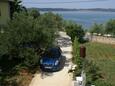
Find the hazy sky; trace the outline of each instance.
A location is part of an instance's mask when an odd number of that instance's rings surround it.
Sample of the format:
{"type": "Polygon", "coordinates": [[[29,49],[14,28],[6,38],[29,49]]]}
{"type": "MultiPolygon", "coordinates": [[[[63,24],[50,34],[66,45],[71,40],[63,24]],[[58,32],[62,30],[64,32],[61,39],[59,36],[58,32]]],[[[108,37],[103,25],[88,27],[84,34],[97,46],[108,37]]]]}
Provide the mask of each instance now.
{"type": "Polygon", "coordinates": [[[31,7],[46,8],[115,8],[115,0],[21,0],[23,1],[23,5],[27,7],[31,7]]]}

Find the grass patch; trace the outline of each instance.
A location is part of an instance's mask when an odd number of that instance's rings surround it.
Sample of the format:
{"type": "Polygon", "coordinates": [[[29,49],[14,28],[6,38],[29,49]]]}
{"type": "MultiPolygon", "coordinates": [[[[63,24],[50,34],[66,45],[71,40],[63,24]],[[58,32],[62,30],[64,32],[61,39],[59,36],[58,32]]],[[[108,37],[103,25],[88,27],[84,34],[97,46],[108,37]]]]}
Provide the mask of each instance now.
{"type": "Polygon", "coordinates": [[[106,44],[98,43],[88,43],[86,44],[87,52],[87,58],[93,60],[93,62],[95,62],[97,66],[99,66],[103,74],[104,79],[103,77],[103,79],[107,82],[112,84],[112,86],[115,86],[115,81],[114,83],[115,77],[115,45],[106,44]]]}

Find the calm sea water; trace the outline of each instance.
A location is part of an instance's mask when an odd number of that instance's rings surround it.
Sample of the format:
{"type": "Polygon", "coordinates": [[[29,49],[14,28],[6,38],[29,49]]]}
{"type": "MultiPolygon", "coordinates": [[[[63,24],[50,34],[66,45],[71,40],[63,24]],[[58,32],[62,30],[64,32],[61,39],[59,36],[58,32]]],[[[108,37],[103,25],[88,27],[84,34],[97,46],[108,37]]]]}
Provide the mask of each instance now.
{"type": "Polygon", "coordinates": [[[78,23],[83,25],[84,26],[82,27],[89,28],[95,23],[101,23],[99,24],[104,23],[105,23],[109,20],[111,19],[115,19],[115,12],[96,12],[92,11],[94,12],[90,11],[53,11],[54,13],[58,13],[60,15],[66,20],[71,20],[78,23]]]}

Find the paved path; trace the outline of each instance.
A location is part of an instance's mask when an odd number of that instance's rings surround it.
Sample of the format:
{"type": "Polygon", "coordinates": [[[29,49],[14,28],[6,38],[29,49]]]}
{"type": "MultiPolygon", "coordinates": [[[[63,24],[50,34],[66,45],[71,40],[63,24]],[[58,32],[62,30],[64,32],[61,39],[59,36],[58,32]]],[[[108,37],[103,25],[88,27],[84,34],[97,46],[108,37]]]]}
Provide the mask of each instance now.
{"type": "Polygon", "coordinates": [[[69,66],[69,65],[73,63],[71,62],[72,56],[71,54],[72,50],[72,44],[70,39],[71,38],[67,36],[65,32],[59,32],[60,37],[56,39],[58,41],[58,45],[61,47],[64,58],[65,56],[66,58],[65,62],[66,60],[64,67],[61,71],[50,73],[45,73],[47,72],[40,74],[35,74],[35,76],[31,82],[29,86],[71,86],[72,80],[72,74],[68,74],[69,66]]]}

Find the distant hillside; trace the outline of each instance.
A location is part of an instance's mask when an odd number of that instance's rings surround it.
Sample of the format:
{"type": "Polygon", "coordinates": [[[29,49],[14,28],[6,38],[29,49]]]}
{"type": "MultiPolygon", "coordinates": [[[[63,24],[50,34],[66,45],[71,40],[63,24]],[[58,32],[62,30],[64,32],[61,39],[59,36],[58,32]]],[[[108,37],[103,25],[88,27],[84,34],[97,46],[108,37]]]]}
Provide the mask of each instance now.
{"type": "MultiPolygon", "coordinates": [[[[72,9],[60,8],[33,8],[41,11],[100,11],[105,12],[103,11],[108,12],[115,12],[115,9],[108,8],[108,9],[101,8],[97,8],[87,9],[72,9]]],[[[32,8],[27,8],[30,9],[34,9],[32,8]]]]}

